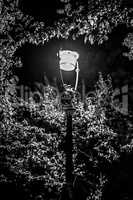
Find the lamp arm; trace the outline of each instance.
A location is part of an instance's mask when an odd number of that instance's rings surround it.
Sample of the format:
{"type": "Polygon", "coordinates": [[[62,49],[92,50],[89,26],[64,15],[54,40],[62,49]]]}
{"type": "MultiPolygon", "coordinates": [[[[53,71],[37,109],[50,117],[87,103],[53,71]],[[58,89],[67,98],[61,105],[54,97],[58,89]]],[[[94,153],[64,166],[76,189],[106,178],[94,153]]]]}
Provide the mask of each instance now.
{"type": "Polygon", "coordinates": [[[60,70],[60,74],[61,80],[63,86],[63,88],[65,84],[64,83],[62,72],[61,68],[60,70]]]}
{"type": "Polygon", "coordinates": [[[75,92],[77,89],[79,77],[79,70],[80,72],[78,63],[77,61],[76,71],[75,69],[76,73],[76,77],[75,88],[75,92]]]}

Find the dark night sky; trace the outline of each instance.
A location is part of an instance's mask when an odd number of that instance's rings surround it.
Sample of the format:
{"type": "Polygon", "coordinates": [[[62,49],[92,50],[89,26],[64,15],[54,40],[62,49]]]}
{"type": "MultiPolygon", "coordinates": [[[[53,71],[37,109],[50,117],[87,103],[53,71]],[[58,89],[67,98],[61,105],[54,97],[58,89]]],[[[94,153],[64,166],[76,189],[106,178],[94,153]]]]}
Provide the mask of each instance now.
{"type": "MultiPolygon", "coordinates": [[[[32,83],[36,81],[42,82],[44,71],[52,83],[53,78],[56,77],[59,79],[59,74],[57,54],[61,46],[64,49],[68,49],[77,51],[80,55],[79,61],[80,73],[80,80],[84,77],[86,84],[91,85],[96,81],[98,72],[100,71],[104,74],[110,73],[116,85],[117,84],[123,84],[124,80],[129,76],[132,76],[132,69],[133,62],[129,61],[128,58],[122,56],[122,52],[128,50],[122,46],[122,42],[125,37],[127,33],[127,28],[123,25],[124,26],[120,26],[113,30],[109,37],[109,40],[102,45],[98,46],[91,46],[88,44],[84,44],[82,37],[74,41],[70,39],[66,40],[62,40],[54,39],[50,41],[43,46],[37,46],[26,44],[23,48],[18,51],[21,56],[23,61],[24,66],[16,72],[20,79],[20,83],[27,84],[32,83]]],[[[40,20],[46,17],[46,10],[51,9],[50,6],[46,7],[42,6],[41,1],[38,0],[38,4],[32,3],[30,4],[31,1],[28,1],[29,3],[24,2],[21,6],[25,12],[34,16],[40,20]]],[[[55,19],[59,17],[56,14],[56,9],[59,5],[55,3],[53,4],[51,12],[48,12],[47,19],[51,19],[47,22],[50,24],[55,19]]],[[[70,76],[70,74],[66,74],[66,76],[70,76]]]]}

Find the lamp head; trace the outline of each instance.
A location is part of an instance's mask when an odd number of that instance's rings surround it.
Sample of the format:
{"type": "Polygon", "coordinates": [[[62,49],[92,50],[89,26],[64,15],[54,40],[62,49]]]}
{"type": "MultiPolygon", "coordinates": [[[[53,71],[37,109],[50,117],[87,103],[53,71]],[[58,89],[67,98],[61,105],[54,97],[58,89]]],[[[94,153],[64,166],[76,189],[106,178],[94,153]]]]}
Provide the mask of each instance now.
{"type": "Polygon", "coordinates": [[[59,50],[59,59],[60,57],[59,63],[60,69],[66,71],[73,71],[75,69],[77,61],[79,57],[79,54],[77,52],[68,50],[59,50]]]}

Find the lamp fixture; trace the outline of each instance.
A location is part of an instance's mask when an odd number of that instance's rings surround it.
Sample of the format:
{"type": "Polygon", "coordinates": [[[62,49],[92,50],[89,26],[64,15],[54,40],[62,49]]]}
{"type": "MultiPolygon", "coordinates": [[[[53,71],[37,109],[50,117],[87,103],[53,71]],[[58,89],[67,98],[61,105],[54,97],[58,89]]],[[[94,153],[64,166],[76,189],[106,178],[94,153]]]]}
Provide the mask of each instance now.
{"type": "Polygon", "coordinates": [[[59,50],[59,59],[60,57],[59,63],[60,69],[66,71],[73,71],[75,68],[77,64],[77,61],[79,57],[79,54],[77,52],[68,50],[59,50]]]}

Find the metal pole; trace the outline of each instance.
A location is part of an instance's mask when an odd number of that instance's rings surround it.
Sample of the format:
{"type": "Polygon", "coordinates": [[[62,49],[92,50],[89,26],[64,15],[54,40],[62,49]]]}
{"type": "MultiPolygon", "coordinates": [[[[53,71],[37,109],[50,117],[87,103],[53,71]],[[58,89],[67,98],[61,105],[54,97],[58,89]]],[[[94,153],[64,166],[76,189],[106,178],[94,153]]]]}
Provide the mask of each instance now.
{"type": "Polygon", "coordinates": [[[74,110],[72,106],[68,106],[70,107],[65,108],[66,120],[66,131],[65,146],[65,150],[64,148],[65,154],[65,173],[66,183],[64,187],[61,195],[59,199],[60,200],[74,200],[73,187],[73,161],[72,157],[73,150],[73,146],[72,129],[72,115],[74,110]]]}
{"type": "Polygon", "coordinates": [[[72,154],[73,148],[72,133],[72,111],[68,109],[67,111],[66,109],[66,117],[67,121],[66,132],[66,146],[65,144],[66,148],[66,182],[69,186],[69,184],[72,185],[73,181],[73,176],[72,171],[73,173],[73,167],[72,154]]]}
{"type": "Polygon", "coordinates": [[[67,109],[66,110],[66,123],[67,121],[66,128],[66,139],[65,143],[66,142],[65,146],[66,148],[65,147],[66,159],[66,184],[67,188],[66,188],[67,190],[68,200],[72,200],[73,198],[73,162],[72,158],[73,152],[73,146],[72,129],[72,117],[73,109],[69,108],[67,109]]]}

